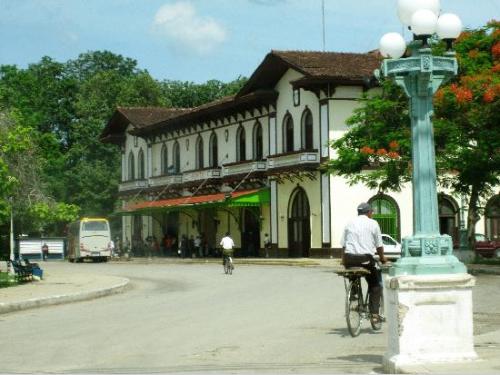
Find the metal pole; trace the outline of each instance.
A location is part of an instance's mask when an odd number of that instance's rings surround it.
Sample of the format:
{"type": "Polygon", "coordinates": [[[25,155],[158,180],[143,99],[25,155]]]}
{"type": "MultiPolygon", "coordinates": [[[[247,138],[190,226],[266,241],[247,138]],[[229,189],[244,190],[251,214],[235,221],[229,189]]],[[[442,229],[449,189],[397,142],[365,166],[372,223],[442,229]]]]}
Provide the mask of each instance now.
{"type": "Polygon", "coordinates": [[[326,40],[325,31],[325,9],[324,0],[322,0],[322,32],[323,50],[324,53],[325,49],[325,38],[326,40]]]}
{"type": "MultiPolygon", "coordinates": [[[[13,201],[11,197],[10,199],[11,212],[10,219],[10,260],[13,261],[14,259],[14,230],[13,209],[13,201]]],[[[14,270],[12,265],[10,262],[9,267],[9,273],[13,274],[14,270]]]]}

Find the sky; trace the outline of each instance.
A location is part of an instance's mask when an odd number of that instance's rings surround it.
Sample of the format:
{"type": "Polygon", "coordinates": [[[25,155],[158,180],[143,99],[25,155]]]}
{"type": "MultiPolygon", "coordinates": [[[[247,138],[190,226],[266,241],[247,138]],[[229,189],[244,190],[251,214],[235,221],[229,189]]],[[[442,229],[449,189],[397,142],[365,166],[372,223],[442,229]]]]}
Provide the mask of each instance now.
{"type": "MultiPolygon", "coordinates": [[[[227,82],[242,76],[250,76],[270,50],[300,50],[323,51],[322,1],[324,5],[325,50],[340,52],[364,52],[377,48],[380,37],[387,32],[404,32],[397,15],[396,0],[0,0],[0,65],[11,64],[25,69],[29,64],[39,62],[44,55],[64,63],[88,51],[107,50],[136,60],[140,69],[145,69],[157,80],[177,80],[201,83],[211,79],[227,82]]],[[[441,0],[441,10],[458,14],[466,28],[482,27],[490,19],[500,19],[500,0],[441,0]]]]}

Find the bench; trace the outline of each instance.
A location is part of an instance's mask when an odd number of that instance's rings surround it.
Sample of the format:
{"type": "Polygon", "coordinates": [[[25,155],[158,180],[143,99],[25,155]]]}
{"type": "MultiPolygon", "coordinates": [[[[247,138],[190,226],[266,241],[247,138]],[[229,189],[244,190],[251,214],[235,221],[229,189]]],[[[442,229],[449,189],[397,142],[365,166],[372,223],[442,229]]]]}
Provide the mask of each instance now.
{"type": "Polygon", "coordinates": [[[18,281],[32,281],[33,279],[33,270],[31,266],[32,265],[24,265],[18,260],[10,260],[9,262],[11,265],[14,271],[15,276],[18,281]]]}

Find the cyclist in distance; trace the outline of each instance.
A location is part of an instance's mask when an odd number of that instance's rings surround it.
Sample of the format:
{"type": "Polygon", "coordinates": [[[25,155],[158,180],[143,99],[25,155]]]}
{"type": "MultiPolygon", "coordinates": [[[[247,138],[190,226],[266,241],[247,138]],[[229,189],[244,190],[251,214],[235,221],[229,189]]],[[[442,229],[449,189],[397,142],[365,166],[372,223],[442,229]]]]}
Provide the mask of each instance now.
{"type": "Polygon", "coordinates": [[[223,265],[224,265],[228,257],[232,256],[234,251],[233,249],[235,244],[231,237],[229,232],[226,232],[225,236],[221,239],[220,244],[222,248],[223,258],[223,265]]]}
{"type": "Polygon", "coordinates": [[[380,301],[382,291],[382,287],[380,282],[381,276],[380,270],[377,268],[374,256],[377,253],[381,262],[386,264],[387,260],[384,255],[384,251],[380,228],[378,223],[372,217],[373,211],[371,207],[368,203],[361,203],[357,208],[358,216],[347,224],[344,229],[341,241],[342,250],[342,263],[346,268],[355,267],[363,267],[371,272],[366,278],[368,284],[369,302],[369,307],[372,321],[377,323],[381,320],[379,315],[380,301]]]}

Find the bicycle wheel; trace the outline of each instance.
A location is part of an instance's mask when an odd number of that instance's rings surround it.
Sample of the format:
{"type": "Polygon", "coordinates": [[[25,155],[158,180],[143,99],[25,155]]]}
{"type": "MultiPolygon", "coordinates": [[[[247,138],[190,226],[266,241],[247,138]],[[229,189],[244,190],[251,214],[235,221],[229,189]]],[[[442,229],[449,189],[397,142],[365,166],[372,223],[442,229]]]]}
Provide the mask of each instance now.
{"type": "Polygon", "coordinates": [[[229,261],[228,259],[224,259],[224,273],[227,274],[229,273],[230,266],[229,265],[229,261]]]}
{"type": "Polygon", "coordinates": [[[361,320],[362,298],[362,292],[359,277],[357,279],[350,281],[346,296],[346,320],[349,332],[353,338],[359,335],[361,330],[361,320]]]}
{"type": "Polygon", "coordinates": [[[231,276],[234,268],[232,260],[232,258],[230,257],[227,262],[228,264],[228,272],[231,276]]]}

